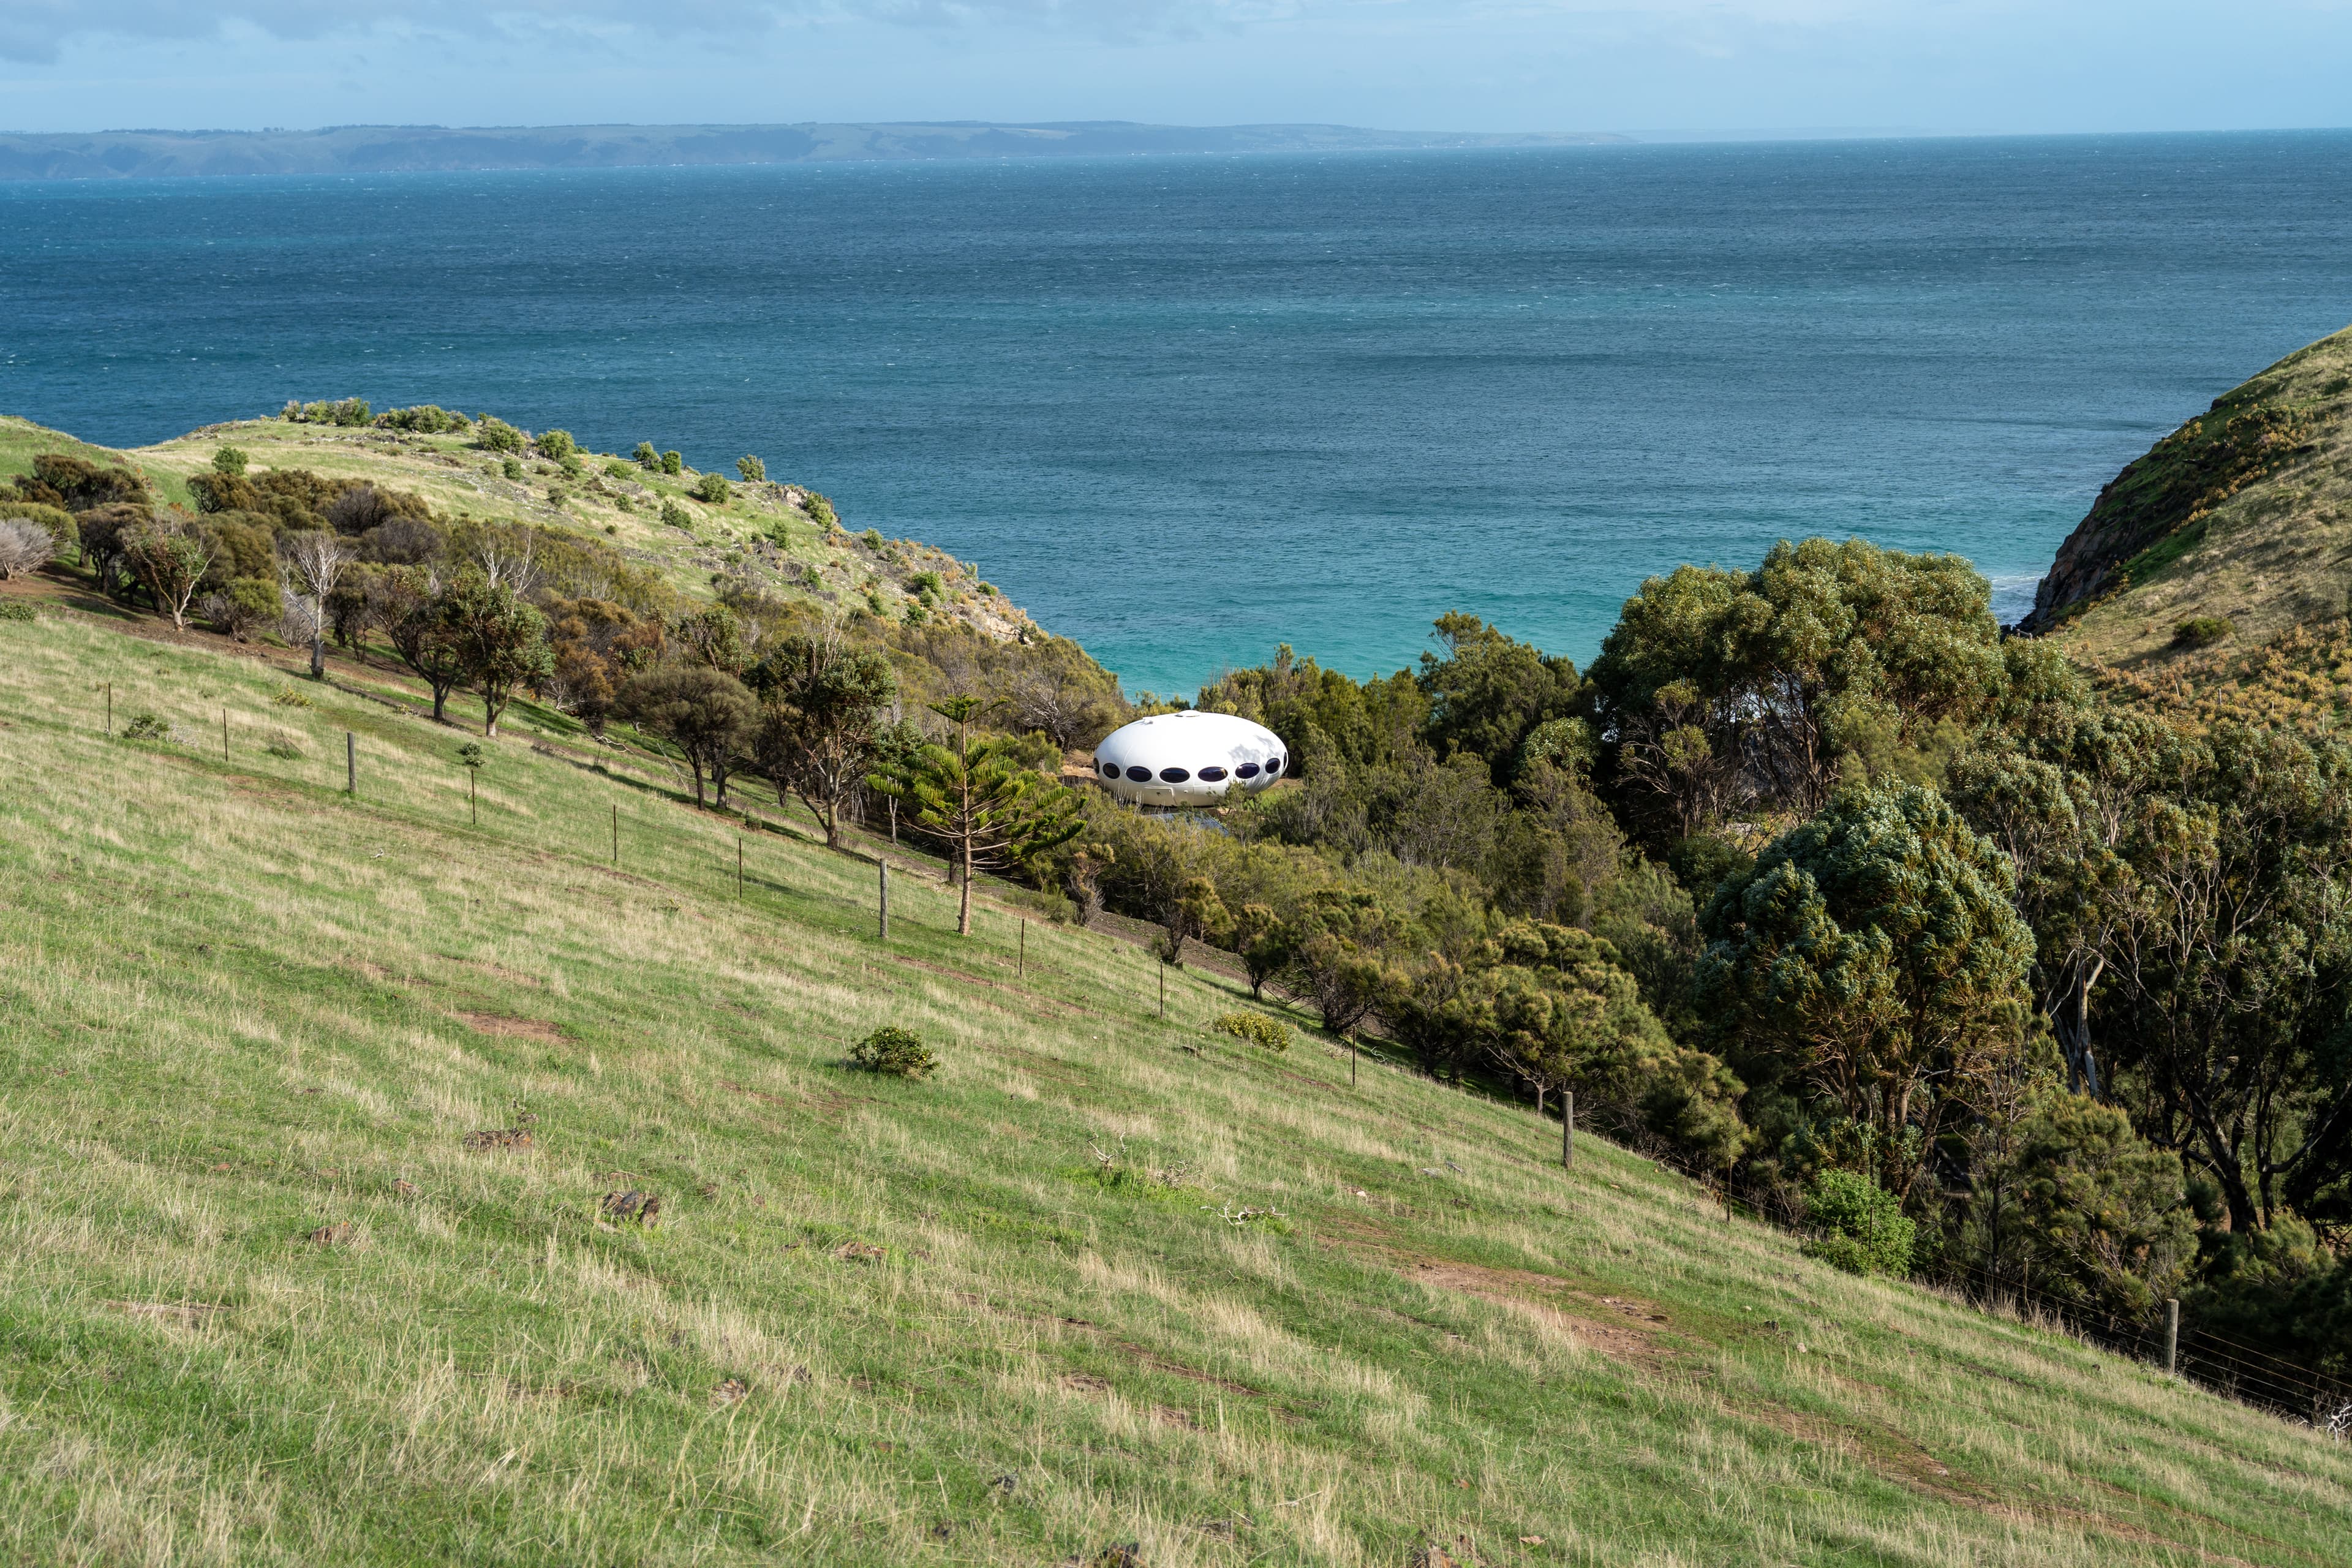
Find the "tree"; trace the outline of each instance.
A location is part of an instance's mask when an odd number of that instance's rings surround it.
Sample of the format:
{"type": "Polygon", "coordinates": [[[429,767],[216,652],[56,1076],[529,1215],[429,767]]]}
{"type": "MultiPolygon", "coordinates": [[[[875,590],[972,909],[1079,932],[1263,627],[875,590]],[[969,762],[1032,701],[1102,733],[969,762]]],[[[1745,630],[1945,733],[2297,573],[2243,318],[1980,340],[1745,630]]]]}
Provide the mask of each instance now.
{"type": "Polygon", "coordinates": [[[1204,876],[1187,877],[1169,906],[1160,953],[1170,964],[1181,967],[1184,941],[1191,939],[1215,944],[1226,939],[1234,928],[1234,916],[1227,910],[1213,880],[1204,876]]]}
{"type": "Polygon", "coordinates": [[[681,474],[684,467],[681,454],[674,449],[664,451],[660,457],[660,470],[667,475],[675,476],[681,474]]]}
{"type": "Polygon", "coordinates": [[[441,595],[438,608],[467,679],[478,689],[485,705],[485,736],[496,736],[498,721],[517,686],[545,679],[553,669],[547,620],[538,609],[523,602],[512,587],[493,582],[478,572],[467,568],[441,595]]]}
{"type": "Polygon", "coordinates": [[[540,433],[534,444],[543,457],[559,463],[574,455],[577,450],[577,445],[570,432],[560,429],[550,429],[540,433]]]}
{"type": "Polygon", "coordinates": [[[730,486],[722,475],[714,471],[702,474],[689,491],[698,499],[709,504],[723,504],[730,499],[732,493],[730,486]]]}
{"type": "Polygon", "coordinates": [[[125,560],[153,597],[158,608],[171,616],[176,628],[184,629],[188,608],[213,561],[213,542],[198,529],[171,518],[159,518],[122,531],[120,546],[125,560]]]}
{"type": "Polygon", "coordinates": [[[2004,700],[2009,666],[1984,580],[1960,557],[1885,551],[1858,540],[1779,543],[1752,573],[1688,566],[1643,583],[1588,672],[1606,781],[1637,835],[1654,845],[1696,832],[1748,801],[1807,815],[1819,811],[1842,780],[1890,776],[1924,779],[1949,726],[1975,721],[2004,700]]]}
{"type": "Polygon", "coordinates": [[[697,611],[680,614],[668,624],[667,637],[683,658],[739,678],[753,662],[749,629],[734,610],[725,604],[714,604],[697,611]]]}
{"type": "Polygon", "coordinates": [[[1290,929],[1268,905],[1246,902],[1234,918],[1234,937],[1235,951],[1243,963],[1254,999],[1262,1001],[1265,984],[1289,967],[1295,957],[1295,940],[1290,929]]]}
{"type": "Polygon", "coordinates": [[[758,456],[747,455],[738,459],[736,466],[743,481],[747,483],[765,482],[766,475],[763,461],[758,456]]]}
{"type": "Polygon", "coordinates": [[[248,454],[242,449],[233,446],[224,446],[216,450],[211,464],[212,469],[216,473],[235,478],[242,478],[247,471],[250,461],[248,454]]]}
{"type": "Polygon", "coordinates": [[[633,459],[640,468],[648,470],[658,470],[662,465],[661,458],[650,442],[640,441],[633,450],[633,459]]]}
{"type": "Polygon", "coordinates": [[[378,574],[372,583],[373,614],[402,663],[426,683],[432,695],[434,722],[445,722],[446,697],[467,677],[465,653],[453,619],[444,613],[442,587],[428,569],[419,566],[397,566],[378,574]]]}
{"type": "Polygon", "coordinates": [[[1363,1023],[1379,1005],[1393,984],[1381,961],[1381,946],[1395,934],[1400,922],[1370,892],[1326,889],[1310,895],[1296,919],[1297,938],[1292,946],[1292,969],[1303,995],[1318,1008],[1328,1032],[1345,1037],[1363,1023]]]}
{"type": "Polygon", "coordinates": [[[32,570],[48,562],[55,552],[55,541],[49,529],[41,523],[27,519],[0,518],[0,580],[5,580],[16,573],[32,570]]]}
{"type": "Polygon", "coordinates": [[[981,868],[1023,865],[1075,838],[1085,827],[1076,795],[1018,761],[1015,743],[999,737],[973,742],[970,726],[988,704],[975,697],[959,696],[929,707],[956,726],[954,747],[927,743],[915,756],[868,776],[869,786],[908,806],[916,824],[946,844],[961,872],[958,934],[971,934],[971,878],[981,868]]]}
{"type": "Polygon", "coordinates": [[[323,679],[326,640],[330,625],[326,605],[345,568],[355,556],[351,544],[327,530],[304,530],[281,535],[277,545],[281,574],[290,596],[308,599],[309,604],[301,608],[301,627],[310,642],[310,672],[313,679],[323,679]]]}
{"type": "Polygon", "coordinates": [[[1573,664],[1507,637],[1475,616],[1451,612],[1435,621],[1435,635],[1447,649],[1445,657],[1423,653],[1418,680],[1432,703],[1423,733],[1442,757],[1467,752],[1488,766],[1494,784],[1507,785],[1517,773],[1523,741],[1542,723],[1564,721],[1580,688],[1573,664]]]}
{"type": "Polygon", "coordinates": [[[1116,863],[1116,849],[1111,844],[1088,842],[1078,845],[1070,854],[1066,880],[1073,909],[1073,920],[1081,929],[1090,925],[1094,917],[1100,912],[1104,901],[1100,882],[1103,872],[1116,863]]]}
{"type": "Polygon", "coordinates": [[[636,677],[624,688],[617,707],[625,718],[677,744],[691,770],[696,804],[704,805],[706,775],[715,786],[716,805],[723,810],[727,805],[727,783],[738,753],[751,735],[758,706],[751,691],[731,675],[699,664],[661,667],[636,677]]]}
{"type": "Polygon", "coordinates": [[[823,825],[828,847],[839,848],[841,812],[856,795],[877,760],[876,742],[898,688],[888,659],[880,653],[849,647],[837,623],[828,623],[815,634],[791,637],[755,670],[752,683],[764,700],[754,752],[760,768],[780,791],[793,794],[823,825]]]}
{"type": "Polygon", "coordinates": [[[1696,975],[1696,1008],[1712,1023],[1731,1067],[1750,1083],[1793,1078],[1832,1102],[1864,1140],[1874,1176],[1893,1194],[1908,1194],[1953,1105],[1964,1104],[1991,1069],[2020,1048],[2031,1000],[2026,985],[2033,939],[2010,901],[2015,886],[2009,860],[1931,790],[1915,786],[1849,786],[1817,816],[1773,842],[1749,869],[1722,881],[1702,918],[1709,944],[1696,975]]]}

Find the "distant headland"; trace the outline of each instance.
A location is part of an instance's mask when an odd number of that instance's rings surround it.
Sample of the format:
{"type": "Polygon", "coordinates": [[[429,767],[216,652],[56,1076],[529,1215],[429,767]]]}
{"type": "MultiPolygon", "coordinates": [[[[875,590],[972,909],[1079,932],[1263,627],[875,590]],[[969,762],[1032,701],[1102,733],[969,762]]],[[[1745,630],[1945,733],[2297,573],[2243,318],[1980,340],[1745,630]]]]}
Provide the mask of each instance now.
{"type": "Polygon", "coordinates": [[[0,178],[9,180],[772,164],[803,163],[1392,151],[1445,148],[1559,147],[1631,142],[1630,137],[1603,132],[1471,133],[1394,132],[1308,123],[1185,128],[1120,121],[1012,123],[945,121],[747,125],[588,125],[530,127],[354,126],[252,132],[145,130],[0,135],[0,178]]]}

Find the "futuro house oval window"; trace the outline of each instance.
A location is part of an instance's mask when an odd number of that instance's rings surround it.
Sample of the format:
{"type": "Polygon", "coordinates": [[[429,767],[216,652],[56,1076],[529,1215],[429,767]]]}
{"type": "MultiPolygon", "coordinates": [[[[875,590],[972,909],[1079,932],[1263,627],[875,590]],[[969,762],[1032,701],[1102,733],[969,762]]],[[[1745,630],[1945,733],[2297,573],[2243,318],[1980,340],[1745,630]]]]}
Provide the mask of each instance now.
{"type": "Polygon", "coordinates": [[[1279,774],[1283,770],[1285,759],[1279,756],[1268,759],[1265,770],[1269,777],[1279,774]]]}
{"type": "Polygon", "coordinates": [[[1139,765],[1134,765],[1128,768],[1128,777],[1134,782],[1149,782],[1153,776],[1150,769],[1139,765]]]}
{"type": "Polygon", "coordinates": [[[1188,770],[1179,767],[1168,767],[1160,770],[1159,776],[1162,782],[1170,784],[1181,784],[1188,781],[1191,775],[1188,770]]]}
{"type": "Polygon", "coordinates": [[[1098,771],[1105,778],[1118,778],[1122,771],[1119,764],[1106,762],[1098,763],[1098,771]]]}
{"type": "Polygon", "coordinates": [[[1223,782],[1227,776],[1225,768],[1214,766],[1200,769],[1198,776],[1201,781],[1210,783],[1223,782]]]}
{"type": "Polygon", "coordinates": [[[1239,778],[1245,779],[1255,777],[1261,771],[1259,765],[1254,763],[1244,763],[1237,765],[1234,771],[1239,778]]]}

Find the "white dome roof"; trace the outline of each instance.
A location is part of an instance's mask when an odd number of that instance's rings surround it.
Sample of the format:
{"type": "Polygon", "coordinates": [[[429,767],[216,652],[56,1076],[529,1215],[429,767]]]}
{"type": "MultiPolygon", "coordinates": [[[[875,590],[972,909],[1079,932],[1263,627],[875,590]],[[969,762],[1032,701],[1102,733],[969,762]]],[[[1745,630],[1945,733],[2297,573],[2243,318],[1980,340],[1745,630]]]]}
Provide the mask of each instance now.
{"type": "Polygon", "coordinates": [[[1186,710],[1138,720],[1111,733],[1095,749],[1097,779],[1120,798],[1146,805],[1197,805],[1216,803],[1234,791],[1256,792],[1284,776],[1290,763],[1281,739],[1264,726],[1234,715],[1199,710],[1186,710]]]}

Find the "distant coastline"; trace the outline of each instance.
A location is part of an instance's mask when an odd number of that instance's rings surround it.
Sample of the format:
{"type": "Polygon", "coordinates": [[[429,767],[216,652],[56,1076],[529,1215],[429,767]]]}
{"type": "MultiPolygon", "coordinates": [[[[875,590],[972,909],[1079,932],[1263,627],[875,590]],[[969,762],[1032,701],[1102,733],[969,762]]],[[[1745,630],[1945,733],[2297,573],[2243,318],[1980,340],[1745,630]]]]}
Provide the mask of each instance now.
{"type": "Polygon", "coordinates": [[[803,163],[1268,153],[1630,144],[1633,138],[1607,132],[1462,133],[1395,132],[1313,124],[1177,127],[1119,121],[1035,123],[927,122],[650,126],[599,125],[530,127],[354,126],[254,132],[143,130],[0,135],[0,181],[781,164],[803,163]]]}

